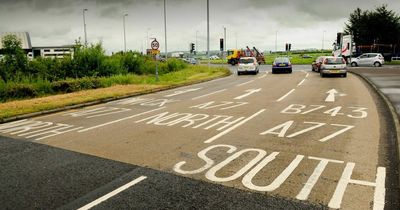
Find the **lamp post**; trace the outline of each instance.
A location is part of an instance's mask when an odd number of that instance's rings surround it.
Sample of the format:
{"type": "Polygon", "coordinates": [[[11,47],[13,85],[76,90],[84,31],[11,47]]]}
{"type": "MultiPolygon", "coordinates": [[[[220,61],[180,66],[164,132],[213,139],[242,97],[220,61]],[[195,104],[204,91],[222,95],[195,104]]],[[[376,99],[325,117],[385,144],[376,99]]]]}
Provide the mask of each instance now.
{"type": "Polygon", "coordinates": [[[128,14],[124,14],[123,17],[123,24],[124,38],[124,51],[126,54],[126,37],[125,22],[125,17],[129,15],[128,14]]]}
{"type": "Polygon", "coordinates": [[[165,59],[167,60],[168,51],[167,48],[167,25],[166,20],[167,22],[166,9],[166,0],[164,0],[164,26],[165,42],[165,59]]]}
{"type": "Polygon", "coordinates": [[[200,31],[196,30],[196,39],[195,37],[196,42],[194,43],[196,43],[195,50],[197,54],[198,49],[197,51],[198,47],[198,32],[200,31]]]}
{"type": "Polygon", "coordinates": [[[146,39],[146,45],[145,49],[146,47],[146,53],[149,46],[149,34],[150,28],[147,28],[146,39]]]}
{"type": "Polygon", "coordinates": [[[224,32],[224,39],[223,52],[224,61],[226,58],[225,54],[226,48],[226,41],[227,43],[226,38],[226,28],[227,27],[223,26],[224,32]]]}
{"type": "Polygon", "coordinates": [[[207,0],[207,51],[208,63],[208,67],[210,67],[210,35],[209,20],[209,0],[207,0]]]}
{"type": "Polygon", "coordinates": [[[275,44],[275,54],[277,51],[277,43],[278,35],[278,31],[276,31],[276,35],[275,44]]]}
{"type": "Polygon", "coordinates": [[[326,31],[324,29],[322,39],[322,50],[321,51],[325,50],[324,49],[325,35],[326,31]]]}
{"type": "Polygon", "coordinates": [[[84,34],[85,42],[84,43],[86,47],[87,45],[87,38],[86,23],[85,12],[86,12],[89,10],[85,8],[84,10],[83,8],[83,16],[84,30],[84,34]]]}

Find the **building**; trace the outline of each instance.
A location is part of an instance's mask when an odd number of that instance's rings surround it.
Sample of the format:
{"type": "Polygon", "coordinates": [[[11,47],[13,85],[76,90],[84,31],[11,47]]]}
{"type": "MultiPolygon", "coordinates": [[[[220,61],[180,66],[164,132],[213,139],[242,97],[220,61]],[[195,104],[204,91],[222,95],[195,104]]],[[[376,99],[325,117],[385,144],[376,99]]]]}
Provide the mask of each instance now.
{"type": "Polygon", "coordinates": [[[51,46],[34,47],[32,46],[30,36],[28,32],[2,32],[4,33],[0,33],[0,57],[4,53],[2,49],[3,49],[2,43],[1,41],[4,36],[9,35],[14,35],[19,39],[21,40],[21,46],[27,55],[28,58],[31,59],[39,57],[48,58],[63,58],[67,56],[69,57],[69,56],[73,57],[74,50],[74,46],[73,45],[51,46]]]}

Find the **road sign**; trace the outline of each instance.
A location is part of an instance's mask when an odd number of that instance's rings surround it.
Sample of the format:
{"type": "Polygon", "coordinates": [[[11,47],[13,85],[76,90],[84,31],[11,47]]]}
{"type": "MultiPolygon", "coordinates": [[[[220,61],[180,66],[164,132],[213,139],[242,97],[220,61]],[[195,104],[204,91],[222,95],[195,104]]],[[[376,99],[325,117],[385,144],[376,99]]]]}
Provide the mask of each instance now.
{"type": "Polygon", "coordinates": [[[151,43],[151,48],[154,50],[158,50],[159,48],[159,43],[155,38],[151,43]]]}

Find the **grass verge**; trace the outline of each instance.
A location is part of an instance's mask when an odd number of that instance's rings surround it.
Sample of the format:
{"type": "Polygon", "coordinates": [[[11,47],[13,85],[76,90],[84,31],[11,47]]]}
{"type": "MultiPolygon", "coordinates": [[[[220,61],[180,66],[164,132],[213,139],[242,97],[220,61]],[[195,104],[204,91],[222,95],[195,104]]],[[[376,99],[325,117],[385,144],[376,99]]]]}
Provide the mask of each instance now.
{"type": "Polygon", "coordinates": [[[205,66],[191,66],[180,71],[173,72],[161,75],[158,82],[153,75],[142,76],[130,75],[119,75],[106,78],[101,78],[101,81],[110,85],[110,87],[91,90],[85,90],[72,93],[62,94],[24,100],[19,100],[2,103],[0,105],[0,122],[8,118],[14,117],[27,114],[45,111],[57,109],[61,109],[65,107],[113,98],[118,98],[138,94],[145,93],[161,89],[167,89],[172,87],[192,84],[198,82],[229,75],[230,73],[228,69],[219,67],[215,67],[209,68],[205,66]]]}

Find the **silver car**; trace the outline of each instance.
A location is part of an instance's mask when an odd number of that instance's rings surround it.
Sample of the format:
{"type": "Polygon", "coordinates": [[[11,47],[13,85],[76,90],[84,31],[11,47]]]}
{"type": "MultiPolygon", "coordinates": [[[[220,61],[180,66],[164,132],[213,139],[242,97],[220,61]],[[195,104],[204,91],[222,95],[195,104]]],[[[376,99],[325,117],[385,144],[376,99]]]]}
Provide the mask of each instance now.
{"type": "Polygon", "coordinates": [[[344,77],[347,77],[347,69],[345,60],[341,57],[339,57],[327,56],[326,58],[325,56],[320,66],[320,73],[321,77],[323,77],[329,75],[340,75],[344,77]]]}
{"type": "Polygon", "coordinates": [[[362,66],[362,65],[366,66],[370,66],[381,67],[384,63],[384,57],[379,53],[365,53],[358,57],[351,60],[351,66],[362,66]]]}

